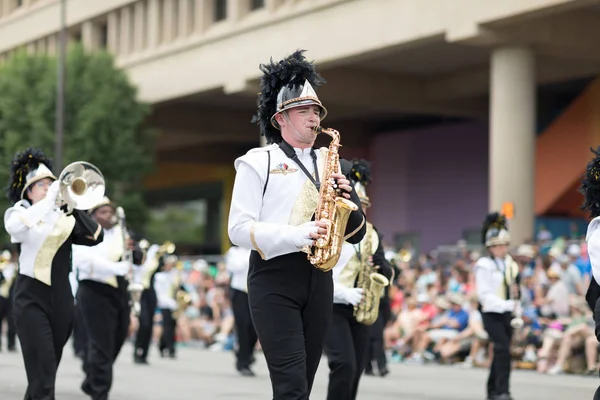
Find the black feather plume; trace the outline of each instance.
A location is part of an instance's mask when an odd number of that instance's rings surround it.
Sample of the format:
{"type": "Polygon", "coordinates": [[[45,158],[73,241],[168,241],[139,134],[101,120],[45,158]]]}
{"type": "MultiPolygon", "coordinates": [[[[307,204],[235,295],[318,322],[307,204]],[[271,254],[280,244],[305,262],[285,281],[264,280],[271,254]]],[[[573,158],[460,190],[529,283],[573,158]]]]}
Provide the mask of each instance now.
{"type": "Polygon", "coordinates": [[[365,187],[370,184],[372,180],[371,178],[370,163],[363,159],[354,159],[352,161],[353,165],[348,178],[355,182],[359,182],[365,187]]]}
{"type": "Polygon", "coordinates": [[[21,200],[21,193],[26,183],[26,177],[29,172],[38,168],[39,164],[44,164],[48,169],[52,171],[52,161],[46,157],[42,150],[33,148],[29,148],[24,151],[16,154],[11,163],[10,170],[10,179],[9,184],[6,190],[8,199],[15,203],[21,200]]]}
{"type": "Polygon", "coordinates": [[[497,212],[487,214],[486,220],[484,222],[482,232],[482,240],[484,244],[486,241],[486,235],[489,230],[494,228],[499,231],[503,229],[508,230],[507,225],[507,221],[505,216],[497,212]]]}
{"type": "Polygon", "coordinates": [[[585,211],[589,212],[591,217],[595,218],[600,215],[600,146],[596,150],[590,149],[594,156],[592,160],[588,162],[585,172],[582,177],[582,181],[579,190],[584,196],[584,203],[580,208],[585,211]]]}
{"type": "Polygon", "coordinates": [[[261,64],[259,67],[263,74],[260,84],[260,92],[257,100],[258,110],[256,115],[252,119],[252,123],[258,123],[261,134],[265,136],[267,143],[278,143],[282,140],[280,131],[271,125],[271,117],[276,113],[277,99],[280,89],[286,85],[291,89],[295,89],[304,84],[307,79],[314,89],[326,81],[316,72],[314,64],[306,60],[303,54],[306,50],[298,50],[284,59],[276,63],[271,59],[269,64],[261,64]]]}

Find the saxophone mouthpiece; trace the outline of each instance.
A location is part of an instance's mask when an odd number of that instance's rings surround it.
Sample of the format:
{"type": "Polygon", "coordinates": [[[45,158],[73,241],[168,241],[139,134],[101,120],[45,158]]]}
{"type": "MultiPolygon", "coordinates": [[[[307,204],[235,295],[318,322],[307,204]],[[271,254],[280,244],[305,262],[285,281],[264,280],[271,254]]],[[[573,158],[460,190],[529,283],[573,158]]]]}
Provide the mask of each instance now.
{"type": "Polygon", "coordinates": [[[318,126],[316,126],[312,128],[314,132],[318,134],[322,132],[323,128],[324,127],[318,126]]]}

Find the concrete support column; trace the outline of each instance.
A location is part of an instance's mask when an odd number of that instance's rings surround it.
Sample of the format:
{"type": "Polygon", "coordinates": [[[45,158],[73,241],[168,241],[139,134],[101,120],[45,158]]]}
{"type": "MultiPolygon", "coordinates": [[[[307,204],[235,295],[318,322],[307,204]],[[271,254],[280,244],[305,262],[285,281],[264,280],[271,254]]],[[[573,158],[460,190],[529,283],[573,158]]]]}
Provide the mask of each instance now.
{"type": "Polygon", "coordinates": [[[155,49],[159,46],[161,39],[161,35],[162,29],[160,25],[160,14],[162,11],[159,6],[159,0],[149,0],[147,4],[148,8],[148,18],[147,22],[148,26],[147,33],[148,37],[147,48],[150,49],[155,49]]]}
{"type": "Polygon", "coordinates": [[[194,11],[195,9],[194,26],[194,33],[199,34],[203,33],[211,26],[213,22],[214,8],[214,1],[208,0],[195,0],[195,4],[194,11]]]}
{"type": "Polygon", "coordinates": [[[500,211],[504,203],[511,202],[514,206],[514,218],[508,222],[512,240],[511,247],[521,245],[526,239],[532,239],[534,235],[535,146],[536,98],[535,60],[533,52],[526,47],[508,46],[495,49],[491,55],[490,115],[491,119],[489,147],[489,206],[491,211],[500,211]]]}
{"type": "Polygon", "coordinates": [[[84,48],[91,51],[96,50],[99,46],[99,34],[97,26],[91,21],[85,21],[82,25],[82,41],[84,48]]]}
{"type": "Polygon", "coordinates": [[[192,29],[192,22],[191,13],[192,9],[190,0],[179,0],[178,13],[178,37],[183,38],[188,37],[192,29]]]}
{"type": "Polygon", "coordinates": [[[146,4],[143,2],[135,3],[133,10],[134,14],[134,29],[133,52],[136,53],[142,52],[145,48],[146,32],[146,14],[145,10],[146,4]]]}
{"type": "Polygon", "coordinates": [[[175,36],[176,28],[174,21],[175,16],[174,13],[174,5],[173,0],[164,0],[163,5],[162,15],[163,21],[163,38],[162,42],[163,44],[172,42],[175,36]]]}
{"type": "Polygon", "coordinates": [[[119,20],[119,16],[118,11],[114,11],[109,13],[107,17],[107,30],[108,34],[107,43],[108,50],[114,55],[117,56],[121,53],[120,49],[119,36],[120,31],[119,20]]]}
{"type": "Polygon", "coordinates": [[[120,50],[120,55],[124,55],[126,56],[132,53],[133,36],[132,21],[131,15],[132,9],[129,7],[125,7],[121,9],[120,18],[120,42],[119,46],[120,50]]]}
{"type": "Polygon", "coordinates": [[[234,23],[240,20],[244,12],[244,8],[243,7],[248,5],[248,0],[242,1],[241,0],[233,1],[229,0],[231,1],[227,1],[226,7],[227,11],[226,19],[233,23],[234,23]]]}

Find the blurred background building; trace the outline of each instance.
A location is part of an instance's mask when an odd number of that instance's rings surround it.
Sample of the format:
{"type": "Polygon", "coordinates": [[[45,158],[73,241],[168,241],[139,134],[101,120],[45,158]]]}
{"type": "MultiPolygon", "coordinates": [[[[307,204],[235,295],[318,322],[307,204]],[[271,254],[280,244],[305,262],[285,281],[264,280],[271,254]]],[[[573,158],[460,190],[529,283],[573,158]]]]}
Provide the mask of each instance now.
{"type": "MultiPolygon", "coordinates": [[[[283,57],[299,48],[307,49],[307,58],[315,60],[328,83],[317,92],[330,113],[322,125],[338,129],[342,136],[342,157],[362,157],[372,162],[374,178],[370,194],[374,205],[369,214],[389,244],[399,248],[408,240],[420,252],[462,239],[479,244],[481,223],[489,208],[515,214],[510,224],[516,244],[535,237],[538,231],[547,230],[556,235],[581,235],[586,223],[578,208],[582,198],[577,192],[579,177],[600,134],[600,84],[595,78],[600,71],[600,51],[594,40],[600,36],[600,0],[71,0],[66,0],[69,39],[82,42],[90,51],[107,49],[139,88],[140,99],[154,105],[149,123],[161,131],[156,151],[158,170],[146,180],[147,198],[154,210],[155,220],[177,224],[184,234],[202,237],[201,253],[220,254],[228,245],[226,224],[234,173],[232,160],[261,143],[257,127],[250,123],[256,104],[260,63],[283,57]]],[[[56,53],[60,17],[59,0],[0,0],[0,62],[22,48],[35,53],[56,53]]]]}

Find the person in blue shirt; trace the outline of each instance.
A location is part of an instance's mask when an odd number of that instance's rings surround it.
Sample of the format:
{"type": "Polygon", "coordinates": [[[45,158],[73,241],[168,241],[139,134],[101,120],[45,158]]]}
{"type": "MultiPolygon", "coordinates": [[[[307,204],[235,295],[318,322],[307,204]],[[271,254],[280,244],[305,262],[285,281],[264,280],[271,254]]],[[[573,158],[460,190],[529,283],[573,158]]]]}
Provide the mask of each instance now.
{"type": "Polygon", "coordinates": [[[438,358],[441,345],[455,337],[468,326],[469,315],[467,311],[462,308],[465,301],[462,295],[455,293],[451,293],[446,296],[448,299],[439,298],[435,305],[444,310],[432,323],[429,329],[423,336],[420,341],[415,347],[415,351],[411,360],[419,362],[424,358],[429,359],[438,358]],[[431,343],[435,343],[433,353],[425,353],[431,343]]]}

